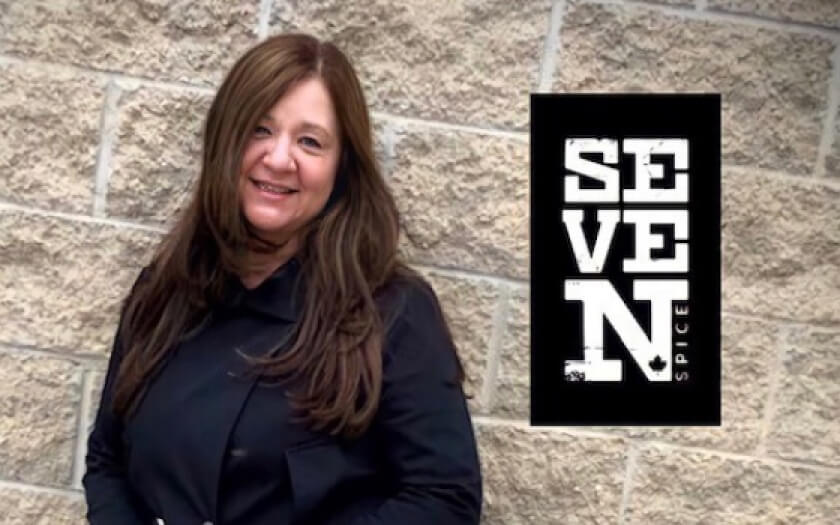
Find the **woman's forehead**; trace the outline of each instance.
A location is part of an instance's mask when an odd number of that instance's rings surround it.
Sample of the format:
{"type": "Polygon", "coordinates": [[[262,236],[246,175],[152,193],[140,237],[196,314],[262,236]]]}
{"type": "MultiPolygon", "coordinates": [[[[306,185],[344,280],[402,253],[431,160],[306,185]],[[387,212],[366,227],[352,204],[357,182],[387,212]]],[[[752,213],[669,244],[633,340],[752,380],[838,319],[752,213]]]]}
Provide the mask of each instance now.
{"type": "Polygon", "coordinates": [[[308,128],[315,131],[321,130],[334,135],[337,129],[337,119],[333,102],[327,89],[322,80],[317,77],[310,77],[294,84],[284,93],[262,117],[261,119],[280,126],[293,126],[297,128],[308,128]]]}

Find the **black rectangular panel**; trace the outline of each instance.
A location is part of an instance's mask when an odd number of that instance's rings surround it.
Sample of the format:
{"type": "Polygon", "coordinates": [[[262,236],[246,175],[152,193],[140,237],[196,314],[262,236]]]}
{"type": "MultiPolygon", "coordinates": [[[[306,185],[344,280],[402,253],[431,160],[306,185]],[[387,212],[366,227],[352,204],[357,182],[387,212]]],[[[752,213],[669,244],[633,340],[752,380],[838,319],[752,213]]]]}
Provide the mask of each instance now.
{"type": "Polygon", "coordinates": [[[532,425],[720,425],[721,214],[720,129],[721,102],[719,94],[540,94],[531,96],[531,419],[532,425]]]}

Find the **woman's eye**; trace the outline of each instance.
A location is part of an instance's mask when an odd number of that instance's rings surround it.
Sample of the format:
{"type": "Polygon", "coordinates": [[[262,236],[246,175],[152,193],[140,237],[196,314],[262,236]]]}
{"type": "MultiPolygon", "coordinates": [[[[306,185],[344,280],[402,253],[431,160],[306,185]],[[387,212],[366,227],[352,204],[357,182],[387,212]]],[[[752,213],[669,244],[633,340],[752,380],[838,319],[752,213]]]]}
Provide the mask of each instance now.
{"type": "Polygon", "coordinates": [[[270,130],[267,128],[263,126],[257,126],[254,131],[255,134],[261,134],[265,133],[270,134],[270,130]]]}
{"type": "Polygon", "coordinates": [[[303,144],[307,146],[319,148],[321,146],[319,142],[315,139],[311,137],[302,137],[300,140],[303,144]]]}

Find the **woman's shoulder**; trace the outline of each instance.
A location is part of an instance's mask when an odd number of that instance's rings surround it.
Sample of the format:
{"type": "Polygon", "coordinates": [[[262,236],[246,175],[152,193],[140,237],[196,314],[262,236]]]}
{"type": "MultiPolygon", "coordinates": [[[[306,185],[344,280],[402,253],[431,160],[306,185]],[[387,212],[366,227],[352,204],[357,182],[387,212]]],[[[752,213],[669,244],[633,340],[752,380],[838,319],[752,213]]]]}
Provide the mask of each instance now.
{"type": "Polygon", "coordinates": [[[437,298],[433,288],[429,282],[421,273],[407,265],[402,265],[397,268],[386,282],[374,294],[377,301],[381,308],[389,312],[401,312],[407,308],[415,308],[429,302],[436,302],[437,298]]]}
{"type": "Polygon", "coordinates": [[[406,265],[398,268],[385,285],[381,287],[375,295],[383,319],[388,327],[392,327],[403,324],[419,327],[433,323],[439,323],[444,321],[444,316],[439,299],[431,283],[420,273],[406,265]]]}

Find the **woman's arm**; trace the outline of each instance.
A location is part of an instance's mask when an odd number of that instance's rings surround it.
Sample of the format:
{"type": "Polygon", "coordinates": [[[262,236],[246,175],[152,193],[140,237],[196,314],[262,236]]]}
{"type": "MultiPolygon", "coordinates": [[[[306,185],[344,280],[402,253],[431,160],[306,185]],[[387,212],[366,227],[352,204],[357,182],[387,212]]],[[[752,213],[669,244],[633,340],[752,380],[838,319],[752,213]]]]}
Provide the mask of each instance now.
{"type": "MultiPolygon", "coordinates": [[[[111,412],[111,402],[116,376],[121,361],[123,349],[120,340],[122,321],[121,315],[110,358],[98,409],[93,428],[89,437],[86,458],[86,471],[82,480],[88,507],[87,518],[91,525],[141,525],[150,523],[149,519],[144,519],[139,509],[136,495],[128,482],[122,444],[122,422],[111,412]]],[[[145,268],[132,288],[132,292],[145,274],[145,268]]]]}
{"type": "Polygon", "coordinates": [[[473,525],[479,523],[482,500],[482,482],[474,433],[461,386],[455,382],[457,363],[454,347],[444,327],[439,304],[431,288],[425,290],[412,287],[408,294],[405,308],[387,341],[383,365],[383,390],[378,414],[371,431],[377,433],[392,474],[398,484],[396,494],[385,502],[375,511],[349,521],[353,525],[473,525]]]}

